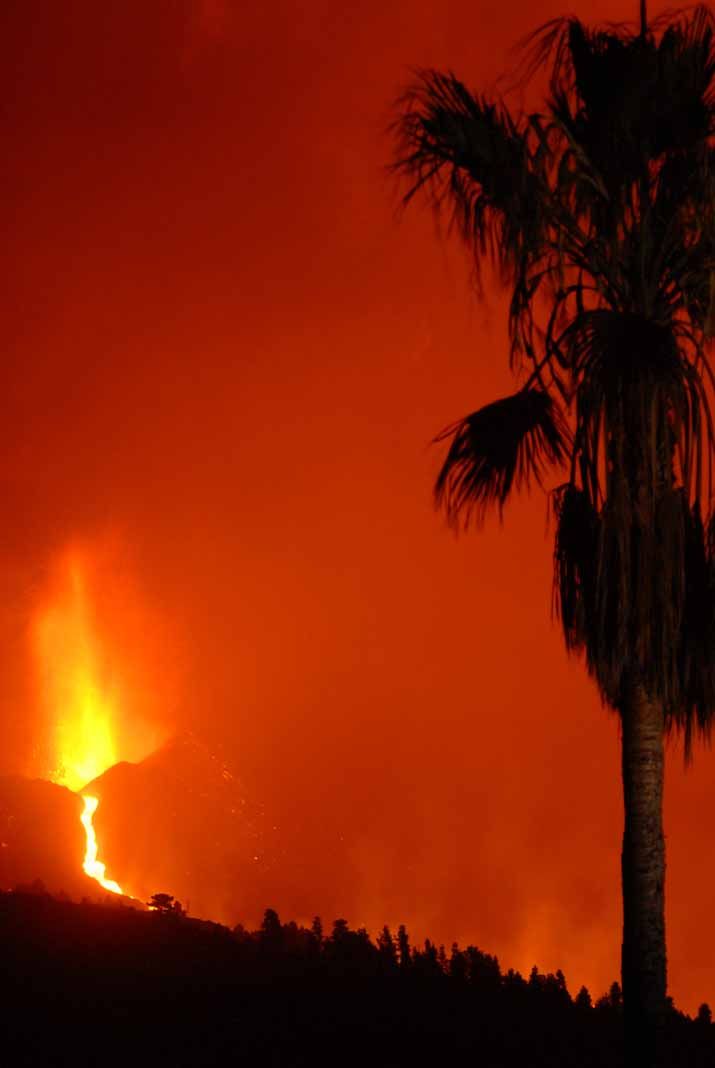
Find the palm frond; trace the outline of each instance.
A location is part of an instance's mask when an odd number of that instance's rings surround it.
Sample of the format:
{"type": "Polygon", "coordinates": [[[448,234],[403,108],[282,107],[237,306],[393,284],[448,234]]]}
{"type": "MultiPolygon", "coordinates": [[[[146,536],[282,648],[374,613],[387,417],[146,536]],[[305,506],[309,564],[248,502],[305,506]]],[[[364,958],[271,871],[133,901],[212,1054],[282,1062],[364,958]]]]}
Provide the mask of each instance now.
{"type": "Polygon", "coordinates": [[[423,70],[401,99],[401,114],[394,126],[398,148],[394,169],[407,180],[408,185],[402,201],[407,205],[418,192],[425,192],[438,212],[446,211],[465,241],[478,256],[486,254],[499,264],[505,274],[510,275],[525,253],[538,246],[545,193],[536,176],[526,130],[520,129],[505,109],[470,91],[451,73],[423,70]]]}
{"type": "Polygon", "coordinates": [[[683,644],[691,602],[684,560],[693,517],[682,490],[666,490],[658,497],[655,521],[643,521],[637,504],[624,490],[613,492],[598,515],[586,494],[570,485],[562,490],[557,506],[558,522],[555,558],[555,578],[563,629],[568,649],[584,650],[588,669],[608,703],[619,708],[630,679],[638,677],[650,696],[661,702],[668,718],[682,716],[688,703],[683,644]]]}
{"type": "Polygon", "coordinates": [[[585,493],[570,482],[558,488],[553,495],[557,523],[554,552],[554,606],[561,621],[567,650],[572,651],[583,649],[590,633],[591,621],[594,617],[598,566],[599,518],[585,493]]]}
{"type": "Polygon", "coordinates": [[[685,545],[685,609],[679,647],[679,670],[682,683],[683,699],[670,715],[668,724],[683,733],[686,760],[690,760],[693,736],[699,734],[708,740],[710,734],[712,710],[715,706],[715,528],[712,517],[706,529],[698,504],[690,512],[685,545]]]}
{"type": "Polygon", "coordinates": [[[501,513],[512,488],[518,488],[532,477],[540,482],[546,467],[562,465],[568,454],[569,431],[560,410],[548,394],[539,389],[529,388],[487,405],[444,430],[435,440],[439,442],[451,438],[451,444],[436,481],[434,493],[437,507],[444,506],[450,523],[457,526],[461,518],[466,529],[472,519],[483,523],[487,509],[495,505],[501,513]]]}
{"type": "Polygon", "coordinates": [[[554,595],[568,650],[584,652],[588,669],[608,703],[619,708],[630,679],[639,678],[649,695],[663,705],[667,727],[683,733],[687,758],[695,732],[708,736],[715,699],[715,561],[712,535],[705,537],[698,504],[690,508],[682,490],[667,490],[659,496],[655,523],[644,523],[626,495],[612,496],[598,515],[585,494],[570,482],[555,491],[557,523],[554,559],[554,595]]]}
{"type": "Polygon", "coordinates": [[[657,494],[672,485],[677,475],[690,494],[699,495],[699,475],[709,413],[705,391],[696,366],[680,351],[675,326],[664,326],[640,316],[598,309],[574,318],[562,338],[576,396],[577,448],[589,474],[584,488],[598,487],[593,503],[610,493],[621,479],[639,495],[638,508],[649,507],[651,519],[657,494]]]}

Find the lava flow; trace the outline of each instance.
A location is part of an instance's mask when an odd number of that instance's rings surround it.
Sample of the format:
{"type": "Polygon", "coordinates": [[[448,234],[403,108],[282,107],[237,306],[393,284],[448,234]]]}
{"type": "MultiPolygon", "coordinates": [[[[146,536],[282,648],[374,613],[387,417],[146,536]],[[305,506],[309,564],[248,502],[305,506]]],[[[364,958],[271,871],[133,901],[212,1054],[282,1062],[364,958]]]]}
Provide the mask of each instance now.
{"type": "Polygon", "coordinates": [[[122,895],[123,891],[116,881],[105,878],[106,865],[98,859],[98,846],[93,821],[93,817],[99,803],[97,798],[87,795],[83,795],[84,807],[81,817],[81,821],[85,829],[86,837],[86,849],[83,867],[86,874],[95,879],[105,890],[122,895]]]}

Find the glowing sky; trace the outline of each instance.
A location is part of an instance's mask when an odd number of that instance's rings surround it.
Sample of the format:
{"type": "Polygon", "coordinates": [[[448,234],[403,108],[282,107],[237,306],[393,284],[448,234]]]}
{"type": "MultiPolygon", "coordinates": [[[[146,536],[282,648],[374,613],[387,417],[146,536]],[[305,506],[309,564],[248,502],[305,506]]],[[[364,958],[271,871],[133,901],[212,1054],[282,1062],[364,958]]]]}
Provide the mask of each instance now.
{"type": "MultiPolygon", "coordinates": [[[[350,7],[322,0],[265,4],[174,0],[40,4],[8,0],[0,12],[5,292],[2,375],[0,669],[1,770],[41,773],[43,716],[27,650],[27,629],[57,556],[68,543],[117,541],[129,583],[157,616],[132,611],[127,646],[157,681],[155,719],[169,729],[195,729],[224,748],[252,791],[276,813],[300,813],[315,843],[301,874],[314,911],[372,925],[405,921],[416,936],[476,943],[508,966],[564,970],[572,988],[585,981],[598,995],[618,973],[620,796],[617,729],[577,663],[568,663],[550,614],[551,552],[543,497],[524,499],[477,537],[455,539],[432,510],[430,489],[440,456],[428,443],[443,425],[509,388],[503,299],[476,304],[462,251],[437,239],[429,212],[414,210],[398,224],[394,186],[386,174],[392,102],[415,66],[451,68],[471,84],[488,88],[510,63],[508,48],[538,23],[571,9],[558,3],[375,0],[350,7]],[[349,868],[336,872],[325,844],[333,834],[348,843],[349,868]]],[[[715,996],[711,924],[713,757],[701,751],[687,776],[675,751],[666,777],[670,991],[686,1009],[715,996]]],[[[578,4],[584,19],[634,18],[635,2],[578,4]]],[[[128,606],[110,594],[104,606],[121,637],[128,606]]]]}

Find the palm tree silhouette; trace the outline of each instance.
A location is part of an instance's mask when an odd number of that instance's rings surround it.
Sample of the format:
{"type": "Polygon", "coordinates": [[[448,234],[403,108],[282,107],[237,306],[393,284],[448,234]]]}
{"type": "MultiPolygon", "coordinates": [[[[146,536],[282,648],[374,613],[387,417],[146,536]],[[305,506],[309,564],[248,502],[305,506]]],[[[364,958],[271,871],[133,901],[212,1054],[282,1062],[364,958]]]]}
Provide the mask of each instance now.
{"type": "Polygon", "coordinates": [[[555,491],[555,598],[568,650],[582,652],[604,700],[620,713],[625,819],[622,854],[623,922],[622,971],[628,1048],[636,1044],[642,1064],[651,1061],[666,1006],[666,971],[662,810],[664,734],[681,730],[689,758],[694,735],[707,734],[715,701],[715,523],[709,514],[715,442],[708,392],[715,384],[706,348],[715,324],[715,153],[708,139],[715,133],[715,22],[704,5],[648,23],[642,0],[639,25],[591,29],[574,17],[552,21],[532,35],[524,47],[521,77],[547,67],[550,90],[541,113],[513,115],[502,102],[470,91],[451,73],[422,71],[400,101],[395,169],[407,182],[404,203],[423,193],[469,245],[477,266],[490,259],[511,294],[509,317],[512,369],[523,381],[518,391],[459,420],[437,438],[450,444],[435,486],[436,501],[458,527],[481,522],[490,507],[501,511],[511,491],[533,480],[542,485],[548,468],[563,468],[566,478],[555,491]]]}

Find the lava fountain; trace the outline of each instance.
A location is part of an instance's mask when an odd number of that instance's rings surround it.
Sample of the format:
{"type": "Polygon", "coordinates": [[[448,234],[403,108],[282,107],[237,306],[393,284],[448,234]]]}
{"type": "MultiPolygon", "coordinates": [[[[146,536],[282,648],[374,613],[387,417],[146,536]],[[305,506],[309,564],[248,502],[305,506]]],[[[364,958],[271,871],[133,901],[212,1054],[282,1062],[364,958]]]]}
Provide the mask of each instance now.
{"type": "Polygon", "coordinates": [[[135,723],[131,731],[127,730],[126,698],[107,642],[100,633],[95,610],[91,562],[84,553],[75,552],[65,555],[57,569],[55,587],[47,603],[36,618],[33,635],[42,699],[51,727],[51,781],[82,795],[83,808],[80,818],[85,831],[86,847],[83,870],[106,890],[116,894],[125,893],[116,881],[107,877],[105,864],[98,859],[99,848],[93,820],[100,801],[94,794],[84,792],[85,787],[121,759],[140,760],[155,748],[160,738],[157,732],[135,723]]]}

